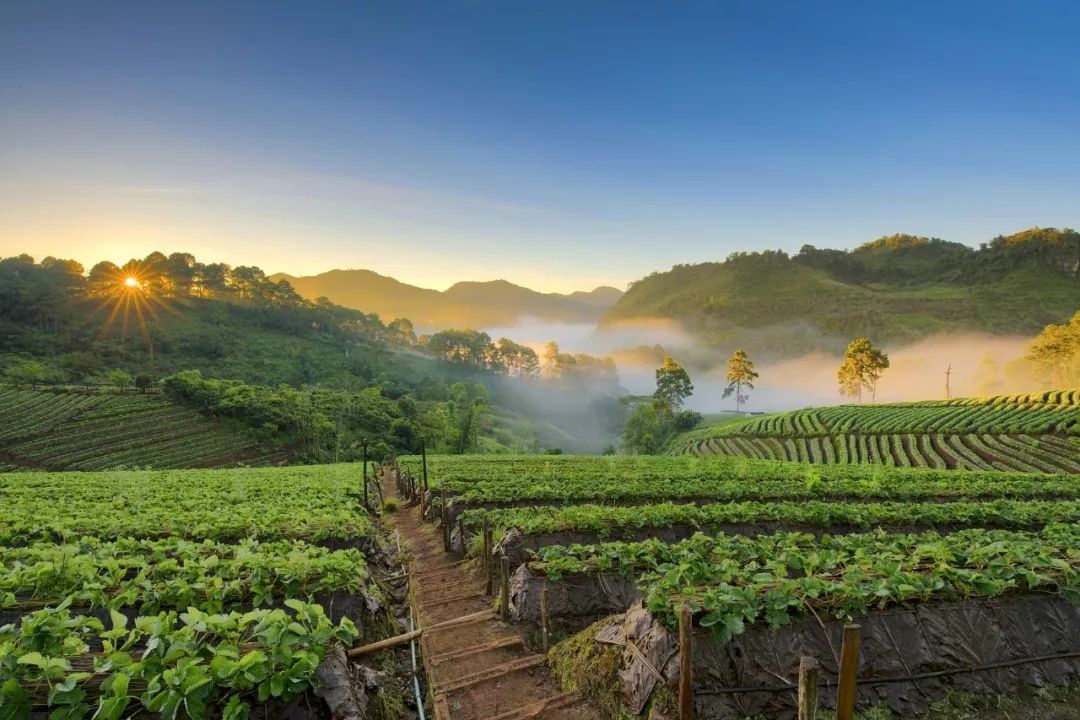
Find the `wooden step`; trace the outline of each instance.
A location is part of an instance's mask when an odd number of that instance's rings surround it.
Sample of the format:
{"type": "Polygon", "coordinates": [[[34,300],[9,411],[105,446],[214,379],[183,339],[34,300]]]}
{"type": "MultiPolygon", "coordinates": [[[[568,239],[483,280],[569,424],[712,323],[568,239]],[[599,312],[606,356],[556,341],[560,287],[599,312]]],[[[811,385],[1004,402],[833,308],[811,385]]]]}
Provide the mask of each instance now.
{"type": "Polygon", "coordinates": [[[484,720],[529,720],[542,717],[546,720],[559,720],[572,718],[581,719],[594,717],[595,713],[584,702],[579,693],[575,691],[562,693],[493,716],[489,716],[484,720]]]}
{"type": "Polygon", "coordinates": [[[539,654],[535,654],[517,658],[508,662],[465,675],[453,682],[444,684],[440,687],[440,691],[448,694],[460,689],[498,679],[500,676],[509,674],[518,671],[537,667],[546,663],[546,656],[539,654]]]}
{"type": "Polygon", "coordinates": [[[441,689],[448,683],[456,682],[469,675],[476,674],[478,668],[496,668],[521,657],[524,653],[523,643],[520,638],[511,636],[497,639],[491,642],[472,647],[451,651],[424,660],[436,677],[436,686],[441,689]]]}
{"type": "Polygon", "coordinates": [[[546,658],[542,654],[524,657],[470,674],[448,683],[442,683],[438,689],[440,695],[446,698],[452,720],[482,720],[544,701],[561,693],[546,668],[546,658]]]}

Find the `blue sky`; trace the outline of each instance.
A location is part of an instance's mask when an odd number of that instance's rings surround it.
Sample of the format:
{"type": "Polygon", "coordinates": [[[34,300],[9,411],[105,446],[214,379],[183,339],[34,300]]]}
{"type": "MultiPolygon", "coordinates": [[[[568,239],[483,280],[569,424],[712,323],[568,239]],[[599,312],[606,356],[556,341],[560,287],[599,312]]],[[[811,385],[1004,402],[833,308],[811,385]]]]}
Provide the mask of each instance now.
{"type": "Polygon", "coordinates": [[[849,247],[894,231],[933,235],[972,244],[1035,225],[1075,226],[1080,205],[1080,53],[1076,49],[1080,11],[1070,3],[543,2],[125,3],[5,0],[0,15],[0,255],[25,252],[121,261],[154,250],[187,250],[202,258],[303,274],[339,267],[364,267],[439,289],[457,280],[501,277],[548,291],[624,283],[676,263],[721,259],[731,251],[802,246],[849,247]]]}

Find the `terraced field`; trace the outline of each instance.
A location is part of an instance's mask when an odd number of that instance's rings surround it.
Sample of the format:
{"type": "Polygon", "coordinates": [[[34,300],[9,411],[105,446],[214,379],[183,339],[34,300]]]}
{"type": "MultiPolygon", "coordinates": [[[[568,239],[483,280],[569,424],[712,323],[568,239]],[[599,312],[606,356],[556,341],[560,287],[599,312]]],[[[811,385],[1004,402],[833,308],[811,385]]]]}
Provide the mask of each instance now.
{"type": "Polygon", "coordinates": [[[0,478],[0,657],[0,716],[17,720],[48,716],[67,718],[233,718],[290,716],[290,706],[318,707],[316,670],[334,640],[349,646],[361,638],[372,640],[393,632],[394,622],[369,556],[376,550],[376,524],[357,500],[360,471],[356,465],[285,468],[85,473],[12,473],[0,478]]]}
{"type": "Polygon", "coordinates": [[[74,392],[55,392],[0,388],[0,414],[6,421],[0,429],[0,472],[27,469],[50,470],[99,470],[129,467],[178,468],[225,467],[242,463],[248,465],[270,465],[287,461],[289,452],[265,450],[245,432],[235,431],[189,408],[179,406],[158,395],[85,394],[74,392]]]}
{"type": "Polygon", "coordinates": [[[1024,395],[884,405],[817,408],[748,419],[686,433],[672,442],[671,451],[676,454],[737,456],[824,464],[841,463],[864,463],[918,468],[1080,473],[1080,390],[1024,395]]]}
{"type": "Polygon", "coordinates": [[[1024,684],[1062,684],[1080,675],[1080,482],[1073,475],[1000,471],[959,472],[847,464],[819,465],[722,457],[435,456],[424,463],[415,457],[399,458],[399,492],[423,497],[426,518],[445,525],[450,549],[476,557],[481,570],[497,578],[501,566],[510,575],[500,601],[516,622],[568,639],[553,648],[549,660],[569,690],[586,692],[600,708],[641,701],[635,708],[671,714],[679,663],[675,631],[682,608],[690,608],[695,646],[693,700],[696,718],[791,717],[800,658],[808,653],[821,662],[823,705],[834,706],[838,639],[844,622],[861,623],[865,656],[857,692],[860,709],[882,704],[900,715],[921,713],[951,689],[1009,693],[1024,684]],[[998,672],[990,690],[977,671],[982,667],[998,672]],[[642,700],[640,676],[656,678],[642,700]],[[1047,634],[1036,631],[1043,621],[1056,628],[1047,634]]]}

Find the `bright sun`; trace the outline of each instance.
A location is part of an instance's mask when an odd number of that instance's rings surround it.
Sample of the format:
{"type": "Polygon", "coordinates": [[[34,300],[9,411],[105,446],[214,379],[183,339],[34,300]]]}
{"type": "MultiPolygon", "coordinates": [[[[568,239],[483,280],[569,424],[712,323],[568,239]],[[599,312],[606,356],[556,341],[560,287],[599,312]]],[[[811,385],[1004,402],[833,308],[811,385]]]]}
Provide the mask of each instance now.
{"type": "Polygon", "coordinates": [[[139,282],[137,278],[128,276],[123,282],[125,286],[131,288],[135,288],[139,286],[139,282]]]}

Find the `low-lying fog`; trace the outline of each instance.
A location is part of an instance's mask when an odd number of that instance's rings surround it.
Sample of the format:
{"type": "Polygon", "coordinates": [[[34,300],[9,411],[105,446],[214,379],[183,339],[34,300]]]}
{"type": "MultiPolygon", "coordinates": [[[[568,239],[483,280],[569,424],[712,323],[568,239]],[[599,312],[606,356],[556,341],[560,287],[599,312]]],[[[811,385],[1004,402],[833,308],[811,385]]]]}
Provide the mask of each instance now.
{"type": "MultiPolygon", "coordinates": [[[[650,394],[654,388],[654,372],[658,363],[639,352],[630,352],[637,347],[658,345],[689,369],[696,391],[687,405],[703,413],[734,409],[734,400],[722,398],[726,362],[733,348],[720,352],[706,351],[676,323],[669,321],[647,321],[622,324],[612,328],[601,328],[588,324],[561,324],[523,319],[518,325],[485,329],[493,338],[508,337],[531,346],[541,354],[547,341],[556,340],[563,352],[612,356],[618,366],[621,383],[632,394],[650,394]]],[[[1027,375],[1021,361],[1030,338],[971,334],[953,334],[945,336],[935,336],[904,346],[882,344],[892,363],[878,384],[877,402],[887,402],[945,398],[945,371],[951,363],[950,389],[953,397],[1034,391],[1039,389],[1027,375]]],[[[745,409],[754,412],[773,412],[810,406],[853,402],[839,395],[835,376],[841,360],[839,353],[813,352],[794,359],[755,365],[760,377],[745,409]]]]}

